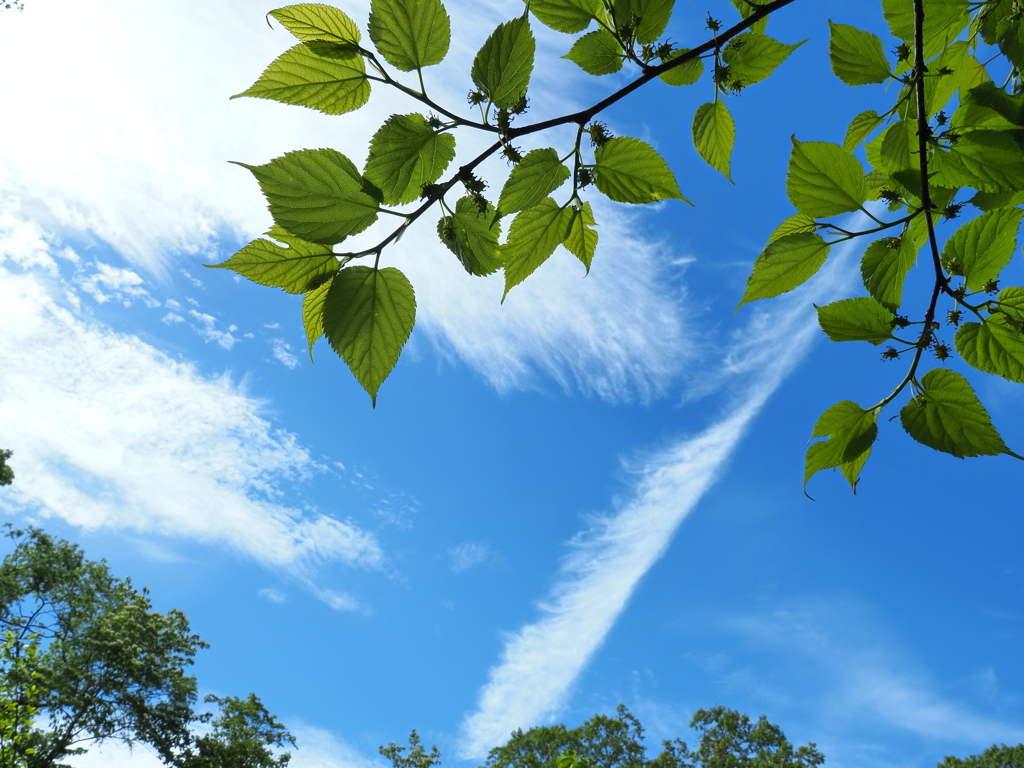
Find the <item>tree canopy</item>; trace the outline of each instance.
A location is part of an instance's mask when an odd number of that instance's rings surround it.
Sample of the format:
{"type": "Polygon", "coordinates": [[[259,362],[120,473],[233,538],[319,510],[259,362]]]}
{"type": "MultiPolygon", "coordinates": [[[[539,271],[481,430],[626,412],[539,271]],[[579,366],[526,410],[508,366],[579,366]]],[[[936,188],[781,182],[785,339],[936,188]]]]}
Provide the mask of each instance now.
{"type": "MultiPolygon", "coordinates": [[[[387,116],[371,141],[363,170],[334,148],[294,150],[260,165],[238,163],[252,173],[268,201],[274,227],[220,265],[259,283],[302,296],[302,316],[310,348],[324,336],[375,402],[379,388],[396,363],[416,320],[416,298],[409,280],[385,256],[416,221],[435,210],[437,235],[470,274],[483,277],[502,270],[506,297],[562,247],[589,272],[599,251],[593,195],[628,204],[688,202],[671,169],[648,142],[615,134],[597,117],[641,87],[708,87],[714,98],[695,109],[690,137],[697,155],[731,180],[739,93],[785,71],[784,62],[803,42],[771,38],[767,24],[794,5],[813,13],[815,3],[804,0],[735,0],[707,19],[706,35],[671,27],[674,0],[530,0],[521,15],[499,25],[479,48],[467,77],[469,108],[436,102],[428,93],[429,68],[446,59],[453,23],[440,0],[371,0],[367,42],[354,19],[323,3],[292,5],[269,12],[297,40],[241,96],[269,99],[338,116],[365,107],[376,88],[398,89],[418,112],[387,116]],[[531,75],[538,63],[534,24],[568,35],[566,57],[593,77],[632,71],[632,80],[580,111],[530,122],[531,75]],[[517,142],[564,126],[575,126],[575,142],[522,151],[517,142]],[[371,247],[350,248],[347,241],[388,216],[396,225],[371,247]],[[483,152],[461,156],[457,136],[484,133],[492,142],[483,152]],[[502,155],[513,166],[506,178],[483,178],[484,161],[502,155]]],[[[1024,292],[1014,257],[1024,204],[1024,119],[1022,17],[1016,0],[881,0],[876,6],[888,36],[829,21],[829,66],[841,82],[850,87],[878,86],[878,108],[852,115],[844,137],[793,137],[786,177],[778,181],[796,210],[766,237],[738,305],[777,297],[804,284],[820,270],[834,245],[855,239],[864,246],[859,294],[817,308],[820,327],[832,342],[863,341],[879,347],[882,360],[905,361],[903,372],[868,405],[842,399],[818,418],[805,459],[805,485],[821,469],[838,469],[855,489],[878,432],[879,416],[899,401],[899,423],[915,441],[956,457],[1019,455],[1004,443],[966,374],[985,373],[1024,383],[1024,292]],[[907,280],[918,262],[923,280],[907,280]]]]}
{"type": "MultiPolygon", "coordinates": [[[[623,705],[618,705],[615,717],[598,714],[573,729],[561,724],[514,731],[507,743],[491,750],[481,768],[569,768],[817,768],[825,759],[813,743],[796,748],[787,740],[782,730],[762,716],[754,723],[745,715],[721,706],[698,710],[690,723],[699,737],[693,748],[679,738],[663,741],[661,753],[650,759],[643,741],[644,730],[639,720],[623,705]]],[[[393,768],[429,768],[440,763],[440,754],[435,746],[428,753],[413,730],[408,750],[393,743],[379,751],[392,762],[393,768]]]]}
{"type": "Polygon", "coordinates": [[[9,528],[7,535],[15,546],[0,564],[0,715],[0,768],[48,768],[86,750],[87,745],[111,739],[150,747],[165,763],[183,768],[283,768],[289,758],[270,749],[294,743],[289,732],[272,717],[253,694],[246,699],[207,697],[221,709],[210,734],[196,736],[193,727],[213,717],[195,710],[197,682],[187,671],[197,651],[206,647],[181,611],[154,612],[147,590],[137,591],[129,579],[114,578],[105,563],[88,560],[80,548],[35,528],[22,531],[9,528]]]}

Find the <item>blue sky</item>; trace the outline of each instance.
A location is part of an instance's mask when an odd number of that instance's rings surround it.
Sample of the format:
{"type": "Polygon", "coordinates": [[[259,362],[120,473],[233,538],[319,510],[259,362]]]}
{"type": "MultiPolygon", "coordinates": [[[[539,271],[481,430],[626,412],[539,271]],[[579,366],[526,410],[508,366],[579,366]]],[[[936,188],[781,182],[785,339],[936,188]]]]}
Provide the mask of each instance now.
{"type": "MultiPolygon", "coordinates": [[[[886,421],[856,497],[830,472],[811,481],[812,503],[801,494],[803,452],[817,415],[837,400],[877,401],[903,374],[871,346],[824,344],[811,307],[857,290],[856,251],[838,249],[818,280],[781,300],[733,312],[752,262],[774,226],[791,213],[783,182],[791,136],[840,142],[850,116],[879,105],[880,91],[844,88],[827,69],[827,19],[881,30],[875,3],[803,2],[781,12],[768,31],[786,43],[809,39],[772,79],[729,101],[738,126],[732,185],[701,162],[687,142],[693,110],[712,96],[710,83],[679,91],[656,83],[604,117],[613,131],[650,141],[669,161],[694,209],[676,201],[643,210],[595,201],[602,242],[590,276],[562,251],[500,304],[501,279],[472,280],[434,238],[430,220],[387,256],[408,272],[418,293],[419,323],[375,410],[347,370],[321,341],[309,363],[296,298],[207,269],[269,226],[265,204],[249,174],[226,160],[260,163],[293,148],[335,146],[361,163],[368,138],[387,115],[415,108],[378,88],[367,109],[340,118],[231,95],[245,89],[289,41],[251,0],[190,0],[183,4],[41,0],[0,16],[3,128],[0,150],[0,446],[14,448],[17,485],[0,495],[2,514],[66,536],[152,592],[159,609],[181,608],[211,646],[195,664],[202,692],[237,696],[254,690],[299,738],[295,768],[378,765],[377,746],[418,731],[453,764],[473,766],[514,729],[550,722],[576,723],[625,702],[646,725],[650,742],[682,736],[694,709],[718,703],[777,721],[794,741],[816,741],[833,766],[917,766],[1024,739],[1024,575],[1019,465],[1008,457],[963,462],[917,445],[886,421]]],[[[560,56],[570,42],[534,26],[540,42],[530,110],[537,120],[586,103],[625,80],[585,78],[560,56]]],[[[471,56],[497,23],[521,12],[519,2],[447,3],[457,27],[450,59],[428,83],[440,102],[462,104],[471,56]]],[[[979,374],[971,378],[1010,447],[1024,446],[1021,388],[979,374]]],[[[728,2],[680,2],[671,36],[685,45],[703,40],[706,13],[731,20],[728,2]]],[[[113,747],[82,759],[81,765],[147,765],[113,747]]],[[[343,9],[365,26],[367,4],[347,1],[343,9]]]]}

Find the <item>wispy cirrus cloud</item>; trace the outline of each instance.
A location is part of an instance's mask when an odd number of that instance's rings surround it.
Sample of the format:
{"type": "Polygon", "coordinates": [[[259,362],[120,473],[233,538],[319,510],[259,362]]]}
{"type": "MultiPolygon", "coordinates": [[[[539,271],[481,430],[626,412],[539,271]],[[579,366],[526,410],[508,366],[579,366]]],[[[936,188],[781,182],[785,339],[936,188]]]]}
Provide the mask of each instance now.
{"type": "Polygon", "coordinates": [[[721,475],[731,454],[754,419],[782,381],[808,351],[817,332],[811,302],[829,296],[848,279],[843,267],[849,249],[834,256],[835,261],[811,286],[769,310],[756,309],[724,364],[737,393],[724,407],[722,417],[710,427],[644,460],[629,498],[610,516],[600,519],[576,538],[550,593],[540,605],[542,617],[508,636],[500,661],[490,670],[488,682],[481,689],[475,711],[462,722],[460,753],[463,758],[481,758],[518,728],[528,728],[552,716],[563,706],[573,684],[614,625],[643,575],[666,550],[677,528],[721,475]]]}
{"type": "MultiPolygon", "coordinates": [[[[142,341],[90,321],[60,301],[64,284],[31,271],[5,269],[0,251],[0,417],[2,443],[18,452],[18,482],[1,502],[6,511],[53,515],[84,528],[110,527],[228,544],[261,562],[309,577],[321,563],[338,562],[365,568],[380,568],[384,555],[375,537],[349,520],[293,509],[280,501],[280,482],[294,482],[321,470],[293,435],[276,429],[261,416],[263,406],[225,377],[203,377],[192,366],[176,362],[142,341]]],[[[334,608],[352,608],[356,601],[337,592],[324,597],[334,608]]]]}

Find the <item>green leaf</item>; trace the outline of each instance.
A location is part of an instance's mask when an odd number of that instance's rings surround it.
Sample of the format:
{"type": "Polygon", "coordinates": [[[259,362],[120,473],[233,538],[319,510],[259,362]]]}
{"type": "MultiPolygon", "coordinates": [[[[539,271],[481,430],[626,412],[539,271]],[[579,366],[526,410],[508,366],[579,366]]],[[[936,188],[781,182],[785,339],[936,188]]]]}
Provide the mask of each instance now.
{"type": "Polygon", "coordinates": [[[622,68],[624,55],[621,47],[613,35],[606,30],[601,29],[589,33],[577,39],[567,54],[562,57],[572,61],[589,74],[598,76],[617,72],[622,68]]]}
{"type": "Polygon", "coordinates": [[[411,71],[439,63],[446,57],[450,44],[450,19],[440,0],[370,0],[369,35],[377,49],[391,65],[402,71],[411,71]]]}
{"type": "Polygon", "coordinates": [[[674,0],[612,0],[613,16],[617,30],[621,33],[628,28],[632,30],[633,38],[642,45],[652,43],[658,39],[664,31],[671,16],[674,0]]]}
{"type": "Polygon", "coordinates": [[[441,240],[458,258],[468,272],[473,275],[484,276],[494,273],[501,265],[498,242],[501,230],[500,221],[493,206],[488,205],[486,212],[481,212],[472,198],[468,196],[458,199],[454,214],[441,217],[438,223],[438,230],[441,240]]]}
{"type": "Polygon", "coordinates": [[[868,110],[855,116],[848,126],[843,143],[843,149],[851,153],[862,141],[882,123],[882,118],[873,110],[868,110]]]}
{"type": "Polygon", "coordinates": [[[845,24],[834,24],[830,19],[829,24],[831,33],[829,51],[830,60],[833,72],[845,85],[854,86],[885,82],[890,74],[890,67],[880,38],[873,34],[845,24]]]}
{"type": "Polygon", "coordinates": [[[997,298],[998,306],[994,311],[1005,313],[1013,320],[1019,323],[1024,323],[1024,288],[1015,286],[1003,289],[999,294],[997,298]]]}
{"type": "Polygon", "coordinates": [[[858,297],[836,301],[822,307],[816,307],[819,323],[826,335],[833,341],[867,341],[876,346],[892,338],[892,322],[895,315],[872,297],[858,297]]]}
{"type": "Polygon", "coordinates": [[[955,346],[964,361],[976,369],[997,375],[1014,382],[1024,383],[1024,337],[1020,331],[1021,323],[1005,313],[997,313],[988,317],[981,323],[972,322],[962,324],[955,335],[955,346]]]}
{"type": "Polygon", "coordinates": [[[394,367],[415,323],[416,304],[413,288],[403,273],[395,268],[377,269],[365,266],[354,266],[342,270],[332,280],[323,305],[323,327],[329,343],[350,368],[358,381],[368,393],[374,406],[378,389],[394,367]]]}
{"type": "Polygon", "coordinates": [[[933,173],[932,178],[935,184],[948,188],[969,187],[988,192],[1018,191],[1024,189],[1024,153],[1011,135],[1005,132],[980,130],[964,134],[948,151],[935,153],[931,160],[930,169],[933,173]]]}
{"type": "MultiPolygon", "coordinates": [[[[925,42],[924,55],[926,60],[932,58],[956,38],[969,23],[968,4],[967,0],[924,0],[923,7],[924,13],[923,38],[925,42]]],[[[882,5],[885,18],[894,37],[900,38],[912,47],[914,39],[914,17],[913,4],[904,0],[883,0],[882,5]]]]}
{"type": "Polygon", "coordinates": [[[592,20],[598,18],[601,12],[599,0],[532,0],[529,4],[529,10],[545,25],[557,31],[568,33],[577,33],[586,29],[592,20]]]}
{"type": "Polygon", "coordinates": [[[311,282],[318,281],[341,268],[338,259],[328,246],[307,242],[289,235],[278,227],[274,227],[266,234],[287,245],[282,245],[267,239],[257,239],[248,244],[226,261],[209,267],[230,269],[252,281],[262,285],[281,288],[287,292],[297,294],[308,290],[311,282]]]}
{"type": "Polygon", "coordinates": [[[349,159],[333,149],[296,150],[259,167],[236,162],[253,173],[269,203],[269,209],[276,223],[292,234],[309,242],[332,245],[367,228],[376,220],[380,202],[371,195],[373,188],[367,190],[365,182],[349,159]]]}
{"type": "Polygon", "coordinates": [[[337,8],[321,4],[297,4],[270,11],[269,15],[273,17],[298,39],[303,42],[315,40],[352,45],[358,44],[361,38],[358,27],[352,19],[337,8]]]}
{"type": "Polygon", "coordinates": [[[982,291],[988,282],[997,280],[1002,269],[1009,263],[1016,248],[1016,237],[1024,212],[1020,208],[992,210],[960,226],[946,242],[942,255],[943,265],[953,273],[966,277],[967,288],[972,291],[982,291]]]}
{"type": "Polygon", "coordinates": [[[590,203],[584,201],[581,207],[573,207],[571,221],[568,234],[564,242],[565,247],[583,263],[589,275],[592,260],[595,254],[598,241],[598,234],[593,228],[596,224],[590,203]]]}
{"type": "Polygon", "coordinates": [[[808,216],[805,214],[797,213],[784,220],[772,233],[768,239],[769,244],[789,234],[806,233],[812,233],[818,230],[816,222],[813,217],[808,216]]]}
{"type": "MultiPolygon", "coordinates": [[[[659,75],[660,79],[667,84],[673,86],[685,86],[693,84],[699,80],[704,70],[703,60],[697,56],[659,75]]],[[[678,49],[660,60],[663,63],[671,61],[689,52],[689,49],[678,49]]]]}
{"type": "Polygon", "coordinates": [[[499,215],[507,215],[536,205],[558,188],[571,176],[570,172],[553,148],[532,149],[513,169],[502,189],[498,204],[499,215]]]}
{"type": "Polygon", "coordinates": [[[789,55],[806,41],[790,45],[782,43],[758,32],[748,31],[734,38],[727,43],[722,53],[723,59],[729,70],[729,87],[736,83],[743,87],[749,86],[766,78],[780,65],[784,62],[789,55]]]}
{"type": "Polygon", "coordinates": [[[295,45],[271,63],[256,82],[250,88],[230,98],[251,97],[267,99],[289,104],[309,107],[333,115],[354,111],[365,104],[371,92],[362,56],[349,46],[317,41],[295,45]]]}
{"type": "Polygon", "coordinates": [[[859,209],[866,198],[865,176],[862,167],[857,159],[837,145],[824,142],[800,142],[793,137],[793,148],[790,159],[786,183],[788,196],[798,211],[813,217],[827,217],[859,209]]]}
{"type": "MultiPolygon", "coordinates": [[[[740,12],[741,18],[746,19],[754,13],[754,8],[745,0],[731,0],[733,6],[740,12]]],[[[755,22],[751,29],[756,32],[762,33],[765,31],[768,19],[767,15],[755,22]]]]}
{"type": "Polygon", "coordinates": [[[510,227],[507,243],[500,248],[505,274],[505,287],[502,302],[513,287],[521,283],[552,255],[554,251],[567,237],[573,214],[572,210],[560,207],[553,199],[547,198],[538,205],[520,212],[514,219],[510,227]]]}
{"type": "Polygon", "coordinates": [[[632,137],[617,137],[609,140],[595,150],[594,179],[598,190],[613,200],[626,203],[643,204],[668,199],[680,199],[687,202],[680,192],[674,177],[664,160],[650,145],[632,137]]]}
{"type": "Polygon", "coordinates": [[[960,458],[997,455],[1004,453],[1016,456],[1005,444],[991,422],[990,417],[965,378],[957,372],[946,369],[934,369],[924,376],[921,383],[923,388],[901,409],[900,418],[905,431],[915,440],[927,446],[960,458]]]}
{"type": "MultiPolygon", "coordinates": [[[[943,50],[935,60],[928,64],[929,71],[937,74],[925,79],[925,101],[929,115],[934,115],[944,108],[953,96],[960,90],[969,90],[989,80],[988,76],[984,68],[970,53],[970,47],[967,41],[960,40],[953,43],[943,50]]],[[[916,107],[912,115],[916,120],[916,107]]]]}
{"type": "Polygon", "coordinates": [[[499,25],[476,55],[472,66],[471,77],[482,94],[500,108],[511,109],[526,94],[533,68],[536,44],[525,15],[499,25]]]}
{"type": "Polygon", "coordinates": [[[1019,130],[1021,126],[1012,122],[994,108],[968,102],[960,104],[950,119],[950,129],[961,134],[976,130],[991,130],[998,131],[1019,130]]]}
{"type": "Polygon", "coordinates": [[[308,343],[308,350],[311,362],[313,359],[313,348],[315,343],[324,333],[323,320],[324,302],[333,281],[333,277],[306,293],[303,300],[302,311],[303,323],[308,343]]]}
{"type": "Polygon", "coordinates": [[[1024,204],[1024,190],[1016,192],[977,192],[968,202],[983,211],[987,211],[1002,208],[1014,208],[1020,205],[1024,204]]]}
{"type": "Polygon", "coordinates": [[[906,235],[900,238],[882,238],[871,243],[864,252],[861,262],[862,281],[869,294],[883,306],[894,312],[899,308],[902,302],[902,292],[905,279],[916,259],[918,250],[912,236],[906,235]]]}
{"type": "Polygon", "coordinates": [[[709,165],[722,173],[732,182],[730,171],[730,159],[735,137],[735,125],[724,100],[719,99],[714,102],[701,105],[695,113],[692,129],[694,145],[700,155],[709,165]]]}
{"type": "Polygon", "coordinates": [[[829,251],[829,246],[820,235],[806,232],[784,235],[769,244],[755,262],[744,293],[738,307],[755,300],[774,297],[800,286],[816,273],[824,263],[829,251]]]}
{"type": "Polygon", "coordinates": [[[449,133],[437,133],[421,114],[392,115],[376,133],[371,141],[365,171],[365,178],[382,190],[384,203],[390,205],[409,203],[421,195],[423,185],[435,183],[455,157],[455,138],[449,133]]]}
{"type": "Polygon", "coordinates": [[[870,453],[871,447],[877,435],[877,414],[872,410],[867,411],[852,401],[843,401],[832,406],[824,412],[817,422],[812,433],[812,438],[829,438],[810,445],[806,451],[804,485],[805,489],[811,477],[820,470],[839,467],[855,493],[859,478],[860,472],[870,453]]]}

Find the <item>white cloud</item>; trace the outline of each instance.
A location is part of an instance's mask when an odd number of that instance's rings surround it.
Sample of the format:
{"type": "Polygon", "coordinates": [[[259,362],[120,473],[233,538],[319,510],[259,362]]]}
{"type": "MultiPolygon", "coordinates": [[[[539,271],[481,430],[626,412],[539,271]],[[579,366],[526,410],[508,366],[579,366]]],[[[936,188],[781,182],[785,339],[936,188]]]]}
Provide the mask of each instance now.
{"type": "Polygon", "coordinates": [[[292,509],[278,502],[278,482],[304,477],[320,469],[292,435],[276,429],[259,415],[262,407],[225,378],[208,379],[138,340],[89,323],[54,302],[45,283],[33,273],[14,274],[0,268],[0,417],[5,443],[18,452],[18,482],[2,503],[9,511],[36,510],[86,528],[112,527],[229,544],[264,563],[305,573],[319,563],[333,561],[374,568],[382,564],[383,555],[375,537],[350,522],[292,509]]]}
{"type": "Polygon", "coordinates": [[[185,318],[178,314],[171,312],[167,312],[161,319],[162,322],[169,325],[185,322],[185,318]]]}
{"type": "Polygon", "coordinates": [[[748,427],[780,383],[806,353],[817,333],[810,302],[832,294],[848,278],[844,270],[848,247],[809,288],[780,302],[772,311],[753,317],[729,362],[742,383],[742,391],[725,407],[725,415],[713,426],[647,459],[629,499],[611,516],[596,521],[591,528],[578,537],[554,587],[541,607],[543,617],[509,635],[500,659],[480,693],[476,710],[463,721],[459,748],[462,758],[479,759],[495,746],[504,743],[513,729],[530,727],[550,717],[562,707],[572,685],[613,626],[643,575],[664,552],[679,525],[715,482],[748,427]]]}
{"type": "Polygon", "coordinates": [[[270,602],[277,604],[281,604],[287,601],[287,595],[282,590],[274,588],[263,588],[258,591],[258,595],[265,598],[270,602]]]}
{"type": "Polygon", "coordinates": [[[229,330],[223,331],[216,329],[217,320],[211,315],[194,310],[190,310],[188,314],[201,323],[201,327],[193,326],[199,335],[208,342],[214,342],[226,350],[231,350],[238,339],[232,335],[232,331],[236,330],[235,326],[229,326],[229,330]]]}
{"type": "Polygon", "coordinates": [[[478,542],[465,542],[447,550],[448,555],[451,560],[451,570],[456,573],[462,573],[486,561],[490,555],[490,551],[486,544],[478,542]]]}
{"type": "Polygon", "coordinates": [[[291,352],[292,346],[280,338],[273,338],[270,341],[273,357],[289,369],[295,369],[299,364],[299,359],[291,352]]]}
{"type": "Polygon", "coordinates": [[[94,298],[98,303],[105,303],[112,297],[103,291],[108,291],[129,307],[132,299],[142,299],[152,306],[159,306],[159,302],[155,302],[146,289],[142,287],[143,278],[131,270],[115,267],[102,262],[96,262],[93,266],[96,270],[91,274],[78,277],[75,282],[83,290],[94,298]]]}

